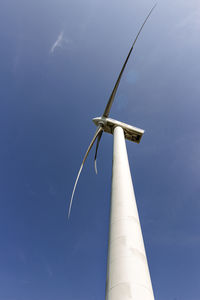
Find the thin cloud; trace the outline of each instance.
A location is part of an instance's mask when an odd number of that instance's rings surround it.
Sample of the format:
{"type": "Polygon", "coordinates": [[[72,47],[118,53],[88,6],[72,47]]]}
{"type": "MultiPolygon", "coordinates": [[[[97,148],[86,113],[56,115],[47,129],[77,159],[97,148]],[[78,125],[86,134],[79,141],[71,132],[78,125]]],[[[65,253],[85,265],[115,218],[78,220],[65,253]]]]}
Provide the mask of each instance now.
{"type": "Polygon", "coordinates": [[[56,48],[60,47],[61,49],[62,47],[62,46],[64,39],[63,37],[64,33],[62,30],[61,32],[58,36],[57,40],[55,42],[52,46],[50,50],[50,53],[53,54],[56,48]]]}
{"type": "Polygon", "coordinates": [[[47,263],[46,270],[47,272],[49,277],[52,277],[53,276],[53,272],[51,266],[48,264],[47,263]]]}
{"type": "Polygon", "coordinates": [[[184,28],[186,28],[190,30],[193,29],[191,30],[199,29],[200,21],[200,10],[198,11],[194,11],[186,16],[181,22],[177,24],[177,27],[184,28]]]}

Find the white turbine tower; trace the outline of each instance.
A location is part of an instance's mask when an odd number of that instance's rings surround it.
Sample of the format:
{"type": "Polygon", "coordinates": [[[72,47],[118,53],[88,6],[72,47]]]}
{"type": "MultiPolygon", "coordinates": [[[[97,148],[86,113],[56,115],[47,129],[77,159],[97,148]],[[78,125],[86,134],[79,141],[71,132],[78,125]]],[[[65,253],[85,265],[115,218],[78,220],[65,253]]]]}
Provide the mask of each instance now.
{"type": "Polygon", "coordinates": [[[98,147],[103,131],[114,135],[113,156],[112,184],[111,193],[110,228],[108,250],[107,269],[106,292],[106,300],[154,300],[153,292],[145,250],[143,240],[131,176],[126,147],[125,139],[139,143],[145,130],[137,128],[115,120],[108,118],[122,75],[135,44],[142,29],[156,5],[155,4],[147,16],[138,33],[134,41],[122,68],[102,116],[92,120],[98,128],[87,150],[77,176],[74,186],[69,207],[68,217],[69,219],[74,194],[79,177],[86,159],[96,139],[97,141],[95,156],[95,170],[97,174],[96,162],[98,147]]]}

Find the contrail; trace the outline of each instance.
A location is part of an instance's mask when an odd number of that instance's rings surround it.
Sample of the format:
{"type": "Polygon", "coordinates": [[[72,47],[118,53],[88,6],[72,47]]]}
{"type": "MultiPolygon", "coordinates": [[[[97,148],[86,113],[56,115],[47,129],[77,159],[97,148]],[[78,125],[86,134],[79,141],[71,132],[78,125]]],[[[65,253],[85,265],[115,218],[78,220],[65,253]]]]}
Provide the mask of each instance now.
{"type": "Polygon", "coordinates": [[[50,50],[50,52],[52,55],[57,47],[61,47],[62,45],[63,37],[64,33],[62,30],[54,44],[52,46],[50,50]]]}

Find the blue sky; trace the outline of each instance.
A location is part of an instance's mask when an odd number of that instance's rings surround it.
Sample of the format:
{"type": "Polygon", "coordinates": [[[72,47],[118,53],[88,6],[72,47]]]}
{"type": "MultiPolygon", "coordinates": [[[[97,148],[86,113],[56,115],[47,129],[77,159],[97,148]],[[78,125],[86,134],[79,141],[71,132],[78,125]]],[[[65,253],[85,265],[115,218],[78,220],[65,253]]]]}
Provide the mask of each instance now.
{"type": "MultiPolygon", "coordinates": [[[[0,93],[0,164],[0,300],[58,300],[104,300],[112,159],[112,136],[104,134],[99,149],[98,163],[99,175],[95,175],[93,164],[94,150],[90,154],[77,187],[70,222],[67,221],[67,210],[75,178],[85,151],[95,131],[91,118],[101,115],[132,42],[141,24],[154,2],[149,0],[112,0],[108,1],[92,0],[51,0],[19,1],[2,0],[0,14],[0,55],[1,65],[0,80],[1,84],[0,93]]],[[[200,5],[198,0],[160,0],[155,10],[140,36],[123,77],[111,113],[111,117],[146,130],[140,145],[127,142],[130,164],[155,296],[155,300],[199,300],[200,288],[200,237],[199,233],[200,223],[199,181],[200,171],[200,117],[200,87],[199,83],[200,71],[199,57],[200,5]]]]}

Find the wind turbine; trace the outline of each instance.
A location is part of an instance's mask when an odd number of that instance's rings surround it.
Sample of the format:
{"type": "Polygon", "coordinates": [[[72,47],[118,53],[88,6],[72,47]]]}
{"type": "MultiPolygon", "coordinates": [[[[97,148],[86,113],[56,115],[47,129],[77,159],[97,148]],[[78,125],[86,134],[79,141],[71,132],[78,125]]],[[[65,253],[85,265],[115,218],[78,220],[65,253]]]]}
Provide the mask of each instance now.
{"type": "Polygon", "coordinates": [[[101,117],[94,118],[93,121],[97,127],[95,134],[88,148],[84,157],[75,182],[69,206],[68,217],[69,219],[76,186],[86,159],[92,147],[97,139],[97,141],[94,161],[96,174],[97,172],[97,167],[96,163],[99,144],[104,131],[114,135],[113,153],[113,162],[112,177],[111,198],[110,225],[107,266],[106,295],[106,300],[154,300],[153,292],[141,229],[134,192],[127,153],[125,139],[139,143],[145,130],[143,130],[109,118],[110,111],[123,73],[136,42],[145,24],[150,16],[156,5],[155,4],[147,16],[139,30],[121,70],[105,109],[101,117]]]}

